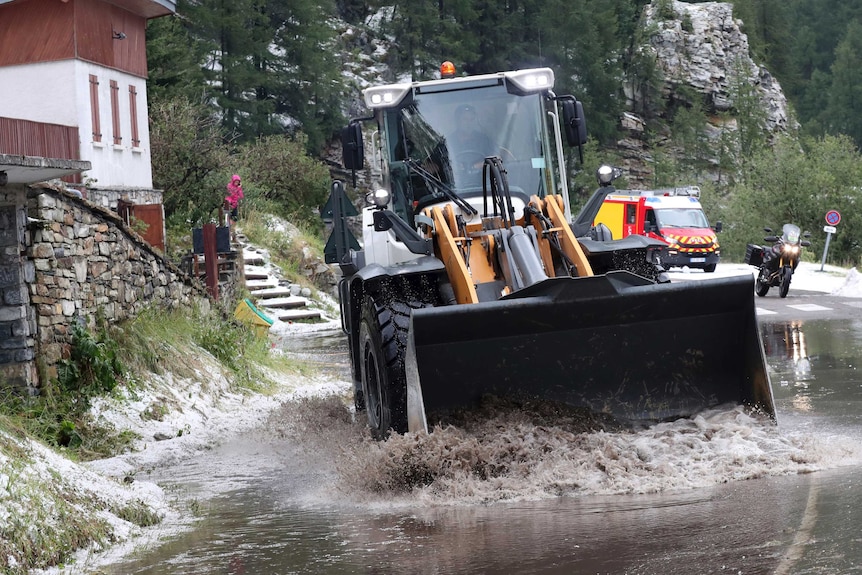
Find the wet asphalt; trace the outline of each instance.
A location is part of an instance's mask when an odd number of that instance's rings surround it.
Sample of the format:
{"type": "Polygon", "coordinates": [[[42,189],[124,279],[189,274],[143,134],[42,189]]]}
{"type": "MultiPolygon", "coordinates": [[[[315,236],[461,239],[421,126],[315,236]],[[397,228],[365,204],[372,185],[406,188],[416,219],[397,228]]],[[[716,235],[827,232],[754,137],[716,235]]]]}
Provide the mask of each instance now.
{"type": "Polygon", "coordinates": [[[784,320],[805,320],[810,319],[845,320],[862,318],[862,298],[853,298],[838,296],[834,296],[820,292],[800,290],[794,290],[792,285],[786,298],[780,298],[777,289],[771,290],[763,298],[753,295],[758,319],[763,321],[784,320]]]}

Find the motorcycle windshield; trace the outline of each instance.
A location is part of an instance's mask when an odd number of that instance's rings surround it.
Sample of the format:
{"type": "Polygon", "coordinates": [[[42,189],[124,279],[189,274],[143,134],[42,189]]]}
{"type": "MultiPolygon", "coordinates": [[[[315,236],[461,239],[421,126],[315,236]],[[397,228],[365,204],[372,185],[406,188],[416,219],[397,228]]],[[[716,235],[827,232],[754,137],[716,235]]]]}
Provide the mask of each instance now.
{"type": "Polygon", "coordinates": [[[799,227],[793,224],[784,224],[783,227],[782,239],[786,244],[795,245],[799,243],[801,233],[799,227]]]}

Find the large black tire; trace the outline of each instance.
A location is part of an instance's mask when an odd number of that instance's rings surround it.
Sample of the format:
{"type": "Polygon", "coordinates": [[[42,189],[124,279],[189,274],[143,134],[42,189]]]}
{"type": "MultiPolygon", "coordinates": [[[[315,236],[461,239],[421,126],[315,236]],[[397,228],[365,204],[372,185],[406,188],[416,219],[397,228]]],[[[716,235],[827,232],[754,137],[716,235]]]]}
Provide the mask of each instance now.
{"type": "Polygon", "coordinates": [[[711,273],[715,272],[716,268],[716,264],[712,263],[714,264],[709,264],[705,265],[703,269],[707,273],[711,273]]]}
{"type": "Polygon", "coordinates": [[[362,306],[358,341],[359,347],[360,375],[369,428],[373,437],[379,440],[386,439],[391,432],[402,433],[407,432],[407,390],[404,364],[410,317],[412,310],[433,305],[424,301],[412,299],[406,293],[387,297],[365,295],[362,306]]]}
{"type": "Polygon", "coordinates": [[[779,286],[779,296],[784,299],[788,294],[791,281],[792,277],[792,270],[788,266],[785,270],[781,278],[779,286]]]}
{"type": "Polygon", "coordinates": [[[368,425],[374,438],[380,440],[385,439],[391,431],[406,432],[406,387],[403,358],[398,352],[398,342],[399,332],[393,319],[390,307],[369,296],[365,296],[362,308],[359,334],[360,374],[367,413],[368,425]],[[399,418],[398,413],[403,414],[403,418],[399,418]]]}

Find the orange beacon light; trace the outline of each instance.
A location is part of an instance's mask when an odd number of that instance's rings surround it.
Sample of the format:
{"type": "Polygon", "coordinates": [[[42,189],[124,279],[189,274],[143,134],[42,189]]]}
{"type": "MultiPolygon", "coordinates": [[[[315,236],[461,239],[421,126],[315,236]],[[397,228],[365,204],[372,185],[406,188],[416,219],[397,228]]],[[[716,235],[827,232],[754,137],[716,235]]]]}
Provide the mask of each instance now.
{"type": "Polygon", "coordinates": [[[456,70],[454,64],[450,61],[446,61],[441,64],[440,68],[441,78],[451,78],[455,76],[456,70]]]}

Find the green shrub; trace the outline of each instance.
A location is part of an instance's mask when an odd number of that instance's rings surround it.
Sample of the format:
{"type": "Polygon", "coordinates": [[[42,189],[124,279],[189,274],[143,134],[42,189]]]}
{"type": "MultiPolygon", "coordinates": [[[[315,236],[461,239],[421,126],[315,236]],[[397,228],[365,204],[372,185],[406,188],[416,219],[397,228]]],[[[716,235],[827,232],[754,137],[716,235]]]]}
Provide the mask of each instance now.
{"type": "Polygon", "coordinates": [[[117,355],[118,345],[109,337],[105,328],[100,328],[96,336],[92,335],[79,321],[72,324],[72,343],[69,359],[63,360],[58,364],[58,383],[62,391],[75,394],[85,403],[85,408],[89,407],[90,398],[113,391],[117,387],[118,379],[123,377],[125,370],[117,355]]]}
{"type": "Polygon", "coordinates": [[[118,356],[118,343],[110,337],[106,328],[100,328],[97,334],[93,336],[80,322],[72,325],[72,339],[69,358],[58,363],[58,378],[54,381],[45,383],[37,396],[21,396],[11,391],[0,401],[0,415],[12,420],[18,428],[52,446],[67,449],[85,460],[110,455],[126,448],[134,439],[134,434],[127,432],[117,433],[113,426],[97,424],[88,413],[93,398],[112,392],[124,376],[125,369],[118,356]]]}

